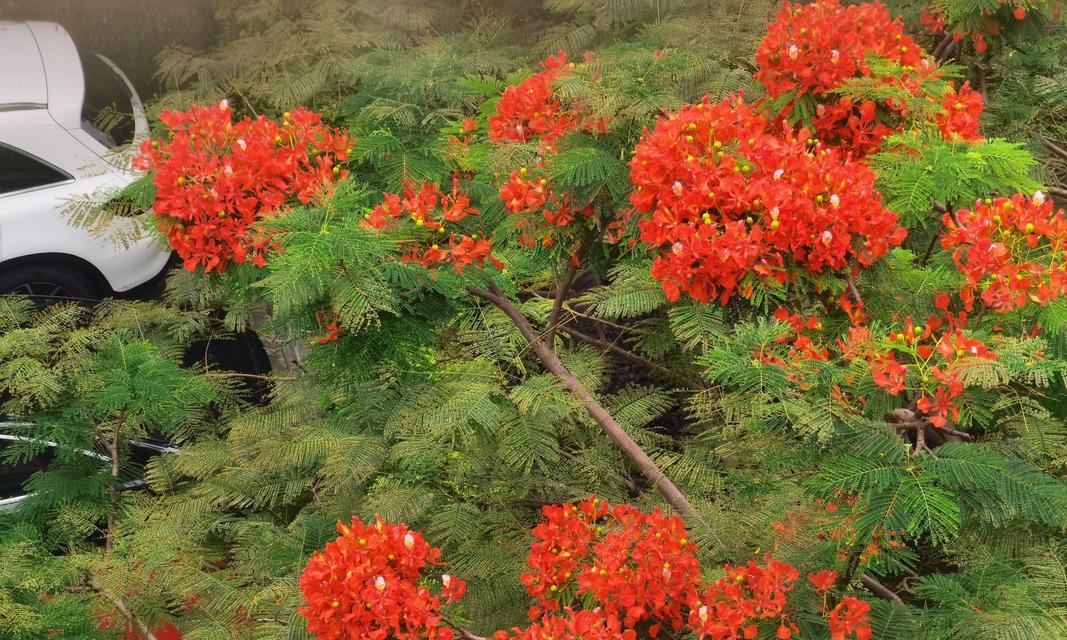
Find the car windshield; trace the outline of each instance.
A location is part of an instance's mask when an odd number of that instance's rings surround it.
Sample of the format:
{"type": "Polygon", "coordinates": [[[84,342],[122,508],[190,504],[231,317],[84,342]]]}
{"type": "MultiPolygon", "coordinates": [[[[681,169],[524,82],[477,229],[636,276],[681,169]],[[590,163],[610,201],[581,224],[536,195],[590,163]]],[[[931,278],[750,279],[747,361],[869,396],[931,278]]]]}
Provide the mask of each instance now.
{"type": "Polygon", "coordinates": [[[85,94],[81,114],[82,128],[103,145],[110,149],[132,143],[134,139],[135,127],[132,111],[132,96],[126,83],[108,64],[95,54],[79,49],[79,53],[85,78],[85,94]]]}

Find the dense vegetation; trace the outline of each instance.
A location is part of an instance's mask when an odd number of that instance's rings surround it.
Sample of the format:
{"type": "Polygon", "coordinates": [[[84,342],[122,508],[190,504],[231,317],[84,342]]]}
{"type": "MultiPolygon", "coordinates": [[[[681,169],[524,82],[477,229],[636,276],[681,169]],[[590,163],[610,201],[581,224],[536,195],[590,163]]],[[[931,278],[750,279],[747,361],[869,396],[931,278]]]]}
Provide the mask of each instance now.
{"type": "MultiPolygon", "coordinates": [[[[65,451],[31,480],[32,497],[0,519],[0,636],[16,638],[182,637],[187,638],[624,638],[1055,638],[1067,636],[1067,394],[1067,216],[1056,206],[1067,201],[1067,37],[1057,1],[976,0],[780,6],[751,0],[477,2],[260,2],[219,13],[226,38],[211,52],[166,51],[159,58],[158,125],[137,163],[149,174],[98,216],[154,204],[160,230],[182,259],[159,303],[109,302],[94,309],[0,300],[0,392],[4,410],[65,451]],[[186,344],[251,326],[273,340],[293,340],[303,358],[272,375],[269,402],[252,403],[242,375],[179,363],[186,344]],[[127,440],[160,433],[183,447],[147,464],[148,492],[118,490],[134,473],[127,440]]],[[[42,445],[27,439],[7,455],[30,456],[42,445]]]]}

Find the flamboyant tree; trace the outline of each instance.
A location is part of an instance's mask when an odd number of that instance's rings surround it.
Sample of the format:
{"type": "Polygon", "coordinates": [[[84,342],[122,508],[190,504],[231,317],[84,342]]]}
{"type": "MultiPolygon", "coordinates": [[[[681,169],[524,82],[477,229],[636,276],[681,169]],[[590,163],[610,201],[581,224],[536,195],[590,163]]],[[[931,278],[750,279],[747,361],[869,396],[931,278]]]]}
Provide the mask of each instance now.
{"type": "MultiPolygon", "coordinates": [[[[606,28],[629,40],[587,52],[572,44],[527,69],[496,21],[404,50],[367,53],[347,67],[338,90],[316,102],[326,116],[299,110],[260,118],[256,95],[230,95],[230,103],[166,114],[162,134],[142,148],[168,238],[188,261],[169,282],[168,301],[199,310],[222,305],[227,326],[241,327],[255,313],[261,327],[311,344],[300,366],[276,376],[273,401],[152,466],[151,479],[164,498],[131,505],[112,552],[129,583],[119,592],[133,617],[174,621],[190,634],[286,637],[304,625],[320,637],[648,637],[693,633],[709,637],[1054,637],[1061,634],[1064,505],[1062,376],[1065,368],[1061,214],[1026,148],[993,135],[982,74],[945,63],[957,51],[910,35],[884,6],[822,1],[781,7],[767,26],[761,10],[730,5],[737,15],[760,14],[752,68],[729,69],[736,55],[699,36],[723,3],[626,8],[596,2],[606,21],[567,36],[602,43],[606,28]],[[652,509],[664,499],[677,516],[652,509]]],[[[577,20],[586,10],[556,5],[577,20]]]]}

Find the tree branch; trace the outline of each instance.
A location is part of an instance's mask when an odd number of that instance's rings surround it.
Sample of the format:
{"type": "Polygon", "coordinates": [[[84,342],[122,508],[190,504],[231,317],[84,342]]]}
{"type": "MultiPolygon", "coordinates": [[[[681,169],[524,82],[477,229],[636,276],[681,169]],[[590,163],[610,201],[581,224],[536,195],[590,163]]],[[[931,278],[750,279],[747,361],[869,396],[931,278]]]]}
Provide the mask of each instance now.
{"type": "Polygon", "coordinates": [[[1047,149],[1061,160],[1067,161],[1067,150],[1061,147],[1048,138],[1042,138],[1042,142],[1047,149]]]}
{"type": "Polygon", "coordinates": [[[463,627],[459,625],[446,616],[442,616],[442,621],[456,631],[460,636],[466,640],[487,640],[487,638],[475,634],[463,627]]]}
{"type": "MultiPolygon", "coordinates": [[[[943,227],[943,221],[937,217],[938,231],[933,234],[929,243],[921,259],[920,266],[926,265],[940,236],[940,231],[943,227]]],[[[949,212],[947,205],[935,200],[932,204],[935,211],[941,214],[945,214],[949,212]]]]}
{"type": "Polygon", "coordinates": [[[934,59],[939,62],[942,61],[942,57],[947,53],[948,47],[953,43],[952,33],[946,30],[946,33],[935,47],[931,54],[934,59]]]}
{"type": "Polygon", "coordinates": [[[916,431],[922,429],[931,428],[938,432],[958,437],[964,440],[972,441],[976,438],[971,434],[946,425],[941,427],[934,427],[925,419],[895,421],[891,420],[888,422],[898,430],[909,430],[916,431]]]}
{"type": "Polygon", "coordinates": [[[557,288],[552,310],[548,320],[547,327],[544,339],[549,348],[554,348],[554,343],[555,333],[558,326],[564,300],[569,292],[577,271],[577,261],[571,260],[564,278],[560,282],[557,288]]]}
{"type": "Polygon", "coordinates": [[[869,575],[865,574],[861,574],[861,581],[866,588],[874,594],[891,601],[898,605],[904,606],[903,600],[894,592],[869,575]]]}
{"type": "Polygon", "coordinates": [[[945,425],[945,426],[938,428],[939,431],[946,434],[958,437],[964,440],[971,441],[975,440],[975,437],[971,434],[945,425]]]}
{"type": "Polygon", "coordinates": [[[855,283],[852,275],[850,274],[845,276],[844,280],[847,286],[848,291],[857,303],[862,303],[863,301],[860,293],[855,283]]]}
{"type": "Polygon", "coordinates": [[[553,374],[579,399],[586,411],[623,454],[631,461],[676,511],[683,515],[690,516],[696,514],[695,510],[684,495],[670,480],[659,467],[592,394],[573,373],[569,371],[553,350],[544,342],[528,320],[512,302],[494,283],[490,283],[487,290],[472,287],[468,289],[468,293],[491,303],[501,309],[511,320],[529,344],[532,351],[540,360],[547,370],[553,374]]]}
{"type": "Polygon", "coordinates": [[[1067,189],[1056,187],[1047,187],[1047,190],[1051,196],[1059,198],[1067,201],[1067,189]]]}
{"type": "Polygon", "coordinates": [[[926,266],[932,254],[934,248],[940,236],[940,225],[939,230],[933,234],[921,259],[920,266],[926,266]]]}

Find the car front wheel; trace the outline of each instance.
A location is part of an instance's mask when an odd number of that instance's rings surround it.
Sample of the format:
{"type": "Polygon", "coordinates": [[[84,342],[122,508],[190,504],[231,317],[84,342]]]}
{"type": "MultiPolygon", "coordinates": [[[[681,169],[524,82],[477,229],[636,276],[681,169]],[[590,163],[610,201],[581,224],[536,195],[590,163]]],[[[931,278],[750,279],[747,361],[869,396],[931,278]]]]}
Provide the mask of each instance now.
{"type": "Polygon", "coordinates": [[[0,268],[0,294],[19,294],[29,296],[41,304],[49,304],[62,301],[98,301],[102,295],[91,278],[67,267],[48,265],[26,265],[7,269],[0,268]]]}

